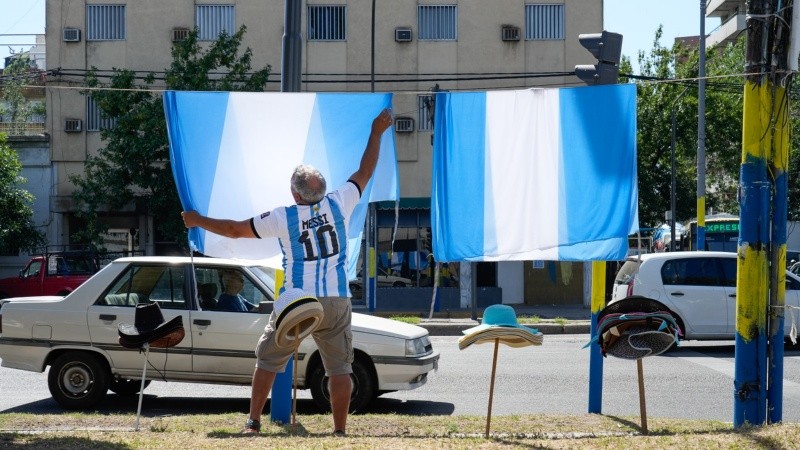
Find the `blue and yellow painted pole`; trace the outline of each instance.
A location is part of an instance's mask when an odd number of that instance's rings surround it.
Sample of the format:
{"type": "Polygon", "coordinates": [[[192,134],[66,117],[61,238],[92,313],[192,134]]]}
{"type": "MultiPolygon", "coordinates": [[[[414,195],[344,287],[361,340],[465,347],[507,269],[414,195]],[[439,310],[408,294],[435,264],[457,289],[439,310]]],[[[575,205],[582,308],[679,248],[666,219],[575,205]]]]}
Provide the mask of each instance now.
{"type": "Polygon", "coordinates": [[[734,427],[740,427],[745,424],[762,425],[766,420],[766,331],[769,279],[768,262],[770,191],[770,184],[767,177],[767,157],[771,148],[770,132],[772,108],[763,106],[772,104],[773,85],[764,77],[755,75],[747,78],[744,90],[743,128],[743,146],[740,179],[741,184],[740,203],[740,228],[737,271],[734,399],[734,427]]]}
{"type": "Polygon", "coordinates": [[[705,233],[706,229],[705,220],[705,196],[700,194],[697,198],[697,220],[696,235],[695,250],[701,251],[705,250],[705,233]]]}
{"type": "Polygon", "coordinates": [[[771,286],[768,312],[769,334],[767,385],[767,407],[769,424],[782,422],[782,407],[784,368],[784,328],[786,272],[787,226],[789,130],[787,113],[789,106],[788,92],[783,86],[775,88],[773,106],[773,151],[769,163],[773,180],[772,212],[770,281],[771,286]]]}
{"type": "MultiPolygon", "coordinates": [[[[291,357],[284,372],[277,374],[272,387],[270,401],[270,420],[275,423],[286,424],[290,422],[292,399],[293,367],[294,361],[291,357]]],[[[284,282],[284,272],[277,269],[275,279],[275,293],[278,294],[283,286],[284,282]]]]}
{"type": "MultiPolygon", "coordinates": [[[[589,396],[588,407],[588,412],[598,414],[602,413],[603,360],[602,354],[600,350],[600,346],[592,344],[590,348],[589,396]]],[[[599,313],[605,308],[605,295],[606,261],[592,261],[592,268],[591,316],[590,334],[593,339],[598,333],[598,319],[599,313]]]]}

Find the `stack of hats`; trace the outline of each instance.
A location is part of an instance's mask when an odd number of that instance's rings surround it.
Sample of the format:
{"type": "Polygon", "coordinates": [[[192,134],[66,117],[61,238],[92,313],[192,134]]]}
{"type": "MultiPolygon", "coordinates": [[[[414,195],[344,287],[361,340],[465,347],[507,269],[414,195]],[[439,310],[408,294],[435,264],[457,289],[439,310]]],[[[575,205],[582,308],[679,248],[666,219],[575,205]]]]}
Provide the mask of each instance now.
{"type": "Polygon", "coordinates": [[[493,342],[497,339],[502,343],[512,347],[523,347],[531,345],[541,345],[543,341],[543,335],[538,330],[519,325],[514,309],[507,305],[492,305],[485,309],[481,324],[463,331],[465,335],[459,339],[459,349],[463,350],[470,345],[493,342]]]}
{"type": "Polygon", "coordinates": [[[157,302],[151,303],[141,303],[136,306],[134,324],[120,323],[118,327],[119,343],[125,348],[139,348],[146,344],[158,348],[166,348],[174,346],[181,342],[185,335],[185,331],[182,322],[182,316],[177,316],[166,323],[157,302]]]}
{"type": "Polygon", "coordinates": [[[655,300],[640,296],[633,296],[610,304],[599,313],[598,317],[597,334],[589,344],[596,342],[600,345],[603,356],[610,355],[621,358],[635,360],[647,356],[654,356],[660,354],[679,343],[679,337],[682,333],[674,317],[665,305],[655,300]]]}
{"type": "Polygon", "coordinates": [[[276,346],[284,348],[293,348],[299,345],[302,340],[316,330],[323,318],[323,309],[317,298],[300,289],[293,288],[283,291],[274,303],[276,346]]]}

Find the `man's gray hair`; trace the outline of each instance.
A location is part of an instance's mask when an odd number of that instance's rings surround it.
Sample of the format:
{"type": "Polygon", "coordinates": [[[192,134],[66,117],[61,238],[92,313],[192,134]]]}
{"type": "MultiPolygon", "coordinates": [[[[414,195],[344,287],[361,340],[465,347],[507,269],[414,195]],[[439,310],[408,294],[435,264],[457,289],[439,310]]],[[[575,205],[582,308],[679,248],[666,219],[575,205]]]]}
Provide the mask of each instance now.
{"type": "Polygon", "coordinates": [[[294,170],[291,180],[291,187],[292,191],[298,194],[303,201],[309,204],[313,204],[319,202],[324,196],[326,192],[326,182],[321,172],[312,166],[308,165],[299,165],[294,170]]]}

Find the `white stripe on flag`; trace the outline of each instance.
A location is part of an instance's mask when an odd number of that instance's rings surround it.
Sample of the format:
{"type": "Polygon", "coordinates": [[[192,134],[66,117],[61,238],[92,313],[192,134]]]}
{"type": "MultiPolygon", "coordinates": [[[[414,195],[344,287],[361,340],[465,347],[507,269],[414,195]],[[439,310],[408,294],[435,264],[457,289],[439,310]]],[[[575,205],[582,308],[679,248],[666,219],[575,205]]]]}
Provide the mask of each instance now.
{"type": "Polygon", "coordinates": [[[520,249],[539,249],[532,254],[538,259],[557,258],[559,196],[560,150],[559,91],[555,89],[537,90],[488,92],[486,103],[486,179],[487,190],[484,207],[485,215],[485,255],[508,255],[507,259],[521,259],[520,249]]]}

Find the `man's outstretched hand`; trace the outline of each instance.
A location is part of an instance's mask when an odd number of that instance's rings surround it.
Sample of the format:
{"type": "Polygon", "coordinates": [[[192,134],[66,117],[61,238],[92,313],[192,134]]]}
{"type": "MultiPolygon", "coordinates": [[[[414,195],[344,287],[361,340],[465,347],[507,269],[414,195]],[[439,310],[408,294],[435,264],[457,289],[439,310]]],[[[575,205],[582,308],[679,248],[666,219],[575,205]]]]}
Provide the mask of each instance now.
{"type": "Polygon", "coordinates": [[[380,136],[385,131],[392,125],[392,121],[391,110],[387,108],[383,110],[379,114],[374,120],[372,124],[372,133],[380,136]]]}

